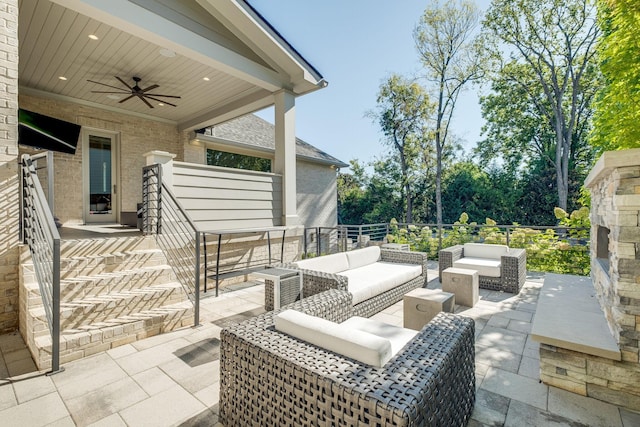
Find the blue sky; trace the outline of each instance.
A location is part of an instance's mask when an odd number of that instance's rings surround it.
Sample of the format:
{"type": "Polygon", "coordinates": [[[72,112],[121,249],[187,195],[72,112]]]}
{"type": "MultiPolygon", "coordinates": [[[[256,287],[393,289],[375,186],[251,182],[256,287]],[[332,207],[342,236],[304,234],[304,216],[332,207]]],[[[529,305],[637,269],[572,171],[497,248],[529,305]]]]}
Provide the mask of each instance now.
{"type": "MultiPolygon", "coordinates": [[[[419,74],[420,65],[412,36],[412,31],[428,2],[411,0],[327,0],[320,2],[293,0],[250,0],[251,4],[330,82],[327,88],[296,99],[296,132],[297,136],[347,163],[353,158],[367,163],[386,151],[379,126],[364,114],[376,107],[376,96],[381,82],[392,73],[414,76],[419,74]]],[[[475,87],[469,87],[459,100],[452,127],[455,134],[466,141],[465,148],[472,148],[479,138],[482,120],[475,87]]],[[[257,114],[273,123],[273,110],[265,110],[257,114]]],[[[487,8],[488,0],[479,0],[479,7],[487,8]]]]}

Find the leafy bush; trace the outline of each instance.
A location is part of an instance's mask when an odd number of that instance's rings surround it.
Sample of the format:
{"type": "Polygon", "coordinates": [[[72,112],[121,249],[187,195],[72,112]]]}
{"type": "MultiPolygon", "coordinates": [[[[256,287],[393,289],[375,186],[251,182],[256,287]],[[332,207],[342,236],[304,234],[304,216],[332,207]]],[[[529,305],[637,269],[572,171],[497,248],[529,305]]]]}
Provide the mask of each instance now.
{"type": "MultiPolygon", "coordinates": [[[[590,274],[589,228],[590,230],[589,208],[583,207],[568,214],[560,208],[554,209],[554,214],[559,221],[559,226],[567,228],[557,230],[550,228],[543,230],[522,227],[514,223],[509,236],[509,246],[515,248],[525,248],[527,252],[527,270],[566,274],[585,275],[590,274]]],[[[500,229],[492,219],[486,218],[484,224],[480,225],[474,222],[469,223],[469,216],[464,212],[452,227],[442,231],[442,248],[469,242],[479,242],[495,244],[507,244],[506,230],[500,229]]],[[[391,219],[387,241],[393,243],[408,243],[412,250],[428,253],[430,259],[437,259],[439,247],[439,234],[437,228],[410,226],[403,228],[399,227],[397,220],[391,219]]]]}

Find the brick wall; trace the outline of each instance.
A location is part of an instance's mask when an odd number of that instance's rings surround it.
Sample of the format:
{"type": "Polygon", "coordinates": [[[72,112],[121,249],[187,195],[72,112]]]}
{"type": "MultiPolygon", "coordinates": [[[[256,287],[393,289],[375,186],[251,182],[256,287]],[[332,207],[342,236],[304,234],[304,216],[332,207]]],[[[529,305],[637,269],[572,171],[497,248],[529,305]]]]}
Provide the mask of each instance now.
{"type": "MultiPolygon", "coordinates": [[[[90,128],[115,134],[120,144],[119,162],[120,166],[118,187],[120,194],[120,212],[136,212],[136,203],[141,202],[141,185],[142,167],[146,164],[143,154],[151,150],[161,150],[177,154],[176,160],[182,160],[183,151],[182,142],[175,125],[168,124],[63,101],[20,95],[20,107],[32,111],[81,125],[85,129],[90,128]]],[[[55,185],[55,214],[63,224],[83,223],[83,213],[82,144],[80,140],[76,154],[54,153],[55,185]]]]}
{"type": "Polygon", "coordinates": [[[17,157],[18,153],[17,144],[18,72],[18,38],[17,34],[18,0],[0,0],[0,333],[15,329],[18,324],[18,272],[19,254],[18,249],[19,239],[18,235],[19,231],[18,198],[19,194],[17,157]]]}

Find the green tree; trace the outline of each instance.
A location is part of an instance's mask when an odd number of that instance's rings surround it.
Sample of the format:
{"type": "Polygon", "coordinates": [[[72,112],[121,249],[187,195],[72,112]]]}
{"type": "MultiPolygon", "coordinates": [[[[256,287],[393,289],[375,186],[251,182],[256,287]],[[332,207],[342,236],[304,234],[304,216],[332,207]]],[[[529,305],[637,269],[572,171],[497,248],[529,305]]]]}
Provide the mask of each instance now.
{"type": "Polygon", "coordinates": [[[598,96],[594,121],[594,128],[591,142],[601,150],[610,150],[640,147],[640,141],[640,72],[640,39],[638,35],[640,31],[640,3],[636,0],[600,0],[598,4],[601,24],[604,33],[599,42],[599,53],[601,61],[601,68],[606,82],[598,96]]]}
{"type": "Polygon", "coordinates": [[[364,167],[355,159],[350,161],[350,165],[351,173],[340,172],[337,177],[338,211],[338,222],[341,224],[361,224],[365,213],[371,211],[371,206],[368,204],[366,188],[369,179],[366,174],[364,167]]]}
{"type": "MultiPolygon", "coordinates": [[[[559,206],[566,211],[568,202],[570,158],[576,136],[579,114],[584,111],[580,105],[591,100],[584,88],[584,78],[595,66],[595,44],[599,31],[596,24],[594,0],[494,0],[485,17],[484,26],[487,32],[496,39],[494,50],[499,53],[505,45],[512,48],[511,59],[528,65],[544,95],[545,102],[538,102],[538,90],[529,99],[553,127],[555,142],[555,152],[553,160],[556,171],[556,183],[559,206]]],[[[512,73],[509,78],[520,85],[526,94],[529,88],[531,73],[512,73]]],[[[503,66],[503,73],[508,72],[508,68],[503,66]]]]}
{"type": "Polygon", "coordinates": [[[376,110],[368,114],[378,121],[385,137],[384,143],[390,146],[397,155],[401,174],[400,178],[402,195],[404,201],[406,222],[412,222],[412,203],[413,199],[412,184],[412,173],[415,168],[419,153],[420,144],[423,137],[423,130],[430,115],[433,107],[428,95],[420,85],[397,75],[392,75],[383,82],[378,93],[376,110]]]}
{"type": "Polygon", "coordinates": [[[442,161],[448,140],[450,123],[459,95],[467,83],[480,79],[485,58],[481,44],[475,30],[480,20],[480,13],[474,2],[467,0],[450,1],[442,3],[436,0],[427,7],[413,33],[414,39],[424,71],[424,76],[427,80],[436,100],[436,111],[434,137],[436,152],[436,219],[438,224],[442,224],[442,161]]]}

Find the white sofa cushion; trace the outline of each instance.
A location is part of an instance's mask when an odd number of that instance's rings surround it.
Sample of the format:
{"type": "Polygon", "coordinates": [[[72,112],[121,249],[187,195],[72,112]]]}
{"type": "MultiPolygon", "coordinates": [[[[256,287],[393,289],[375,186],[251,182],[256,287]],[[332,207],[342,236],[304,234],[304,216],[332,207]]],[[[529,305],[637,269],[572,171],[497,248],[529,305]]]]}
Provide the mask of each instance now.
{"type": "Polygon", "coordinates": [[[466,256],[453,262],[453,267],[473,270],[477,271],[479,275],[491,277],[501,277],[501,261],[499,260],[486,258],[466,257],[466,256]]]}
{"type": "Polygon", "coordinates": [[[373,366],[382,367],[392,357],[391,342],[387,339],[361,330],[348,328],[334,322],[293,310],[285,310],[274,317],[276,330],[325,349],[373,366]]]}
{"type": "Polygon", "coordinates": [[[507,254],[509,249],[508,246],[495,244],[469,243],[465,243],[463,247],[463,257],[482,258],[496,259],[500,260],[502,255],[507,254]]]}
{"type": "Polygon", "coordinates": [[[339,253],[301,260],[294,263],[298,268],[330,273],[338,273],[349,269],[349,265],[346,254],[345,252],[339,253]]]}
{"type": "Polygon", "coordinates": [[[382,262],[376,262],[376,263],[353,269],[341,272],[340,275],[348,277],[348,290],[353,296],[353,303],[354,305],[387,291],[421,275],[422,273],[422,267],[418,265],[382,262]]]}
{"type": "Polygon", "coordinates": [[[365,266],[377,262],[380,258],[380,249],[377,245],[365,248],[346,252],[347,259],[349,264],[349,269],[353,269],[365,266]]]}
{"type": "Polygon", "coordinates": [[[340,325],[347,328],[354,329],[373,334],[389,340],[391,344],[391,351],[393,357],[396,354],[412,339],[418,334],[418,331],[388,324],[377,320],[355,316],[343,322],[340,325]]]}

